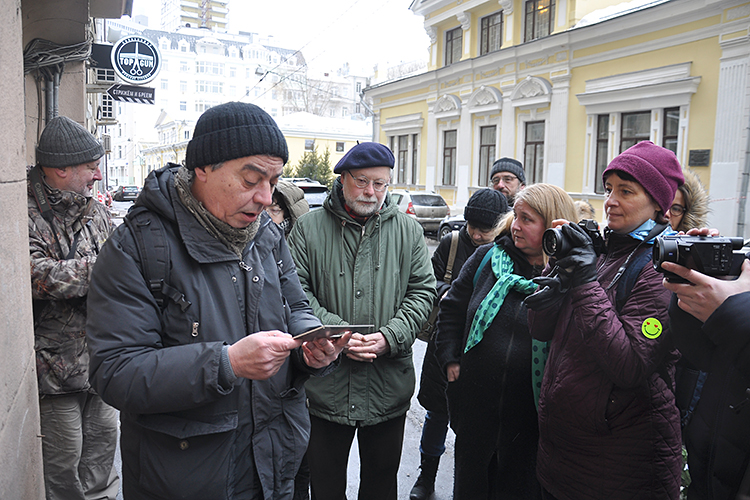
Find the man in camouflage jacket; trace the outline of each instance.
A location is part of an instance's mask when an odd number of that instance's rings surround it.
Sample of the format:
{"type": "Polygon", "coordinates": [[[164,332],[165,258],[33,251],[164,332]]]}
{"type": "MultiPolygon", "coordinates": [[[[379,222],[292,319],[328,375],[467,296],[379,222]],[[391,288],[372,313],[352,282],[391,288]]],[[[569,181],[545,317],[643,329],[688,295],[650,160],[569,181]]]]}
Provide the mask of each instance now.
{"type": "Polygon", "coordinates": [[[92,184],[102,178],[98,163],[105,152],[100,143],[83,127],[67,117],[56,117],[48,123],[41,136],[36,151],[37,165],[28,171],[29,235],[36,359],[40,405],[44,476],[47,499],[86,499],[99,498],[116,499],[120,483],[113,466],[116,443],[117,416],[114,409],[102,401],[89,385],[89,357],[85,340],[86,300],[92,270],[101,247],[113,229],[106,208],[92,197],[92,184]]]}

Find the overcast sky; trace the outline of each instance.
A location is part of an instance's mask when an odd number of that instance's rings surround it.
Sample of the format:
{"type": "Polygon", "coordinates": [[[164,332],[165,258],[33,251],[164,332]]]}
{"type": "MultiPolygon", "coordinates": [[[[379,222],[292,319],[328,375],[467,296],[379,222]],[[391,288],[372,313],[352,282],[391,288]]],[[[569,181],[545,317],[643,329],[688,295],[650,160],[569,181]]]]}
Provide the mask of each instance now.
{"type": "MultiPolygon", "coordinates": [[[[317,70],[335,70],[347,61],[354,72],[363,71],[370,75],[375,64],[390,65],[417,60],[426,61],[428,56],[429,40],[423,26],[423,19],[409,11],[410,0],[273,0],[229,0],[230,24],[236,28],[265,35],[273,35],[279,46],[291,49],[301,49],[310,67],[317,70]]],[[[147,15],[152,28],[159,28],[160,0],[134,0],[133,13],[147,15]]]]}

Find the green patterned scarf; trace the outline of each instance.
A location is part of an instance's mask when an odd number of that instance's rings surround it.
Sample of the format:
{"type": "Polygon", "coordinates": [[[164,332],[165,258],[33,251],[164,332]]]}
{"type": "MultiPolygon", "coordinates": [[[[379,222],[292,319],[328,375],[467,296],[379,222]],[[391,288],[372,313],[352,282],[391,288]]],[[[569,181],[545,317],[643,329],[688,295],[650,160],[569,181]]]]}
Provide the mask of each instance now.
{"type": "MultiPolygon", "coordinates": [[[[474,316],[464,352],[467,352],[481,341],[485,332],[496,316],[510,290],[515,290],[526,295],[530,294],[536,290],[537,285],[531,281],[513,273],[513,261],[500,245],[495,244],[489,252],[493,252],[490,261],[492,271],[497,279],[493,287],[480,304],[474,316]]],[[[548,350],[547,343],[532,339],[532,386],[534,393],[534,399],[537,404],[540,392],[544,366],[546,362],[548,350]]]]}

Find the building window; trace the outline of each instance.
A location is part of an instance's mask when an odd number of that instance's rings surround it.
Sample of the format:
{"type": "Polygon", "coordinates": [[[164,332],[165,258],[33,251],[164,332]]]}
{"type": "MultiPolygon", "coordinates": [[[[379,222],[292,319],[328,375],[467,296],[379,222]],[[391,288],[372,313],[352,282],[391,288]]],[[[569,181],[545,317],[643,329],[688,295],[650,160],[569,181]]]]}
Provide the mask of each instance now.
{"type": "Polygon", "coordinates": [[[161,79],[160,82],[160,86],[161,90],[168,90],[168,80],[166,79],[161,79]]]}
{"type": "Polygon", "coordinates": [[[305,142],[305,150],[308,151],[313,151],[315,146],[315,140],[310,139],[306,139],[305,142]]]}
{"type": "Polygon", "coordinates": [[[356,94],[360,94],[362,90],[362,83],[360,82],[356,82],[355,87],[356,94]]]}
{"type": "Polygon", "coordinates": [[[460,61],[462,48],[462,28],[460,27],[446,32],[445,55],[445,64],[446,66],[460,61]]]}
{"type": "Polygon", "coordinates": [[[496,155],[496,143],[495,145],[496,130],[495,126],[480,127],[479,167],[479,180],[478,185],[485,185],[489,186],[489,175],[490,167],[494,162],[496,155]]]}
{"type": "Polygon", "coordinates": [[[676,154],[677,150],[679,126],[679,121],[680,111],[678,107],[664,109],[663,113],[664,117],[663,140],[662,145],[663,147],[672,151],[676,154]]]}
{"type": "Polygon", "coordinates": [[[186,61],[180,61],[180,71],[183,72],[188,72],[188,62],[186,61]]]}
{"type": "MultiPolygon", "coordinates": [[[[348,107],[343,107],[342,110],[342,117],[346,117],[349,116],[349,111],[348,107]]],[[[318,112],[317,114],[319,114],[318,112]]]]}
{"type": "Polygon", "coordinates": [[[188,86],[187,81],[180,81],[180,92],[182,93],[186,93],[188,88],[188,86]]]}
{"type": "Polygon", "coordinates": [[[187,105],[186,101],[180,101],[179,106],[180,111],[186,111],[187,107],[187,105]]]}
{"type": "Polygon", "coordinates": [[[609,126],[609,114],[597,115],[596,148],[596,171],[594,180],[595,192],[599,194],[604,194],[604,187],[600,180],[605,169],[606,169],[608,162],[608,148],[609,126]]]}
{"type": "Polygon", "coordinates": [[[230,67],[229,70],[229,77],[233,78],[236,77],[236,67],[230,67]]]}
{"type": "Polygon", "coordinates": [[[101,120],[110,120],[114,119],[114,101],[110,95],[106,94],[102,94],[101,115],[101,120]]]}
{"type": "Polygon", "coordinates": [[[457,140],[457,131],[455,130],[444,131],[443,158],[443,170],[442,181],[443,185],[455,185],[456,154],[457,140]]]}
{"type": "Polygon", "coordinates": [[[418,175],[418,155],[417,157],[418,134],[412,134],[412,148],[411,152],[412,158],[411,184],[417,184],[419,176],[418,175]]]}
{"type": "Polygon", "coordinates": [[[190,132],[189,130],[185,130],[183,133],[183,139],[185,140],[189,140],[190,138],[190,132]]]}
{"type": "Polygon", "coordinates": [[[343,142],[336,142],[336,152],[344,152],[345,143],[343,142]]]}
{"type": "Polygon", "coordinates": [[[526,42],[547,36],[553,31],[555,12],[555,0],[527,0],[525,6],[525,40],[526,42]]]}
{"type": "Polygon", "coordinates": [[[480,56],[482,55],[499,50],[502,44],[502,12],[499,12],[483,18],[481,20],[480,56]]]}
{"type": "Polygon", "coordinates": [[[635,113],[623,113],[621,121],[621,131],[620,154],[624,151],[637,143],[650,138],[651,111],[635,113]]]}
{"type": "Polygon", "coordinates": [[[526,122],[525,127],[525,149],[524,164],[527,170],[526,176],[528,184],[543,182],[544,150],[544,141],[545,125],[544,121],[538,121],[536,122],[526,122]]]}
{"type": "Polygon", "coordinates": [[[402,183],[407,183],[406,172],[408,157],[408,135],[402,135],[398,136],[397,143],[398,148],[397,155],[397,182],[402,183]]]}

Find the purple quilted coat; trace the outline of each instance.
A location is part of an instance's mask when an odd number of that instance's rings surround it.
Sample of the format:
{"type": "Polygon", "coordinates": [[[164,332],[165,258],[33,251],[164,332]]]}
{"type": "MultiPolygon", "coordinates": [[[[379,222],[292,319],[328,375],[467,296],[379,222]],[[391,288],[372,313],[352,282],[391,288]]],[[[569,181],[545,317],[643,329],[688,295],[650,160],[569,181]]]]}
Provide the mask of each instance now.
{"type": "Polygon", "coordinates": [[[536,312],[529,310],[529,325],[532,336],[540,340],[550,341],[550,353],[545,370],[539,406],[540,441],[537,462],[537,473],[542,486],[559,500],[585,500],[590,499],[677,500],[679,496],[681,461],[680,421],[672,390],[675,361],[679,356],[673,347],[667,313],[671,294],[661,286],[662,276],[654,270],[650,262],[643,268],[621,313],[617,314],[614,305],[617,286],[605,290],[638,242],[632,238],[611,233],[608,237],[608,253],[598,258],[598,280],[572,289],[560,307],[536,312]]]}

